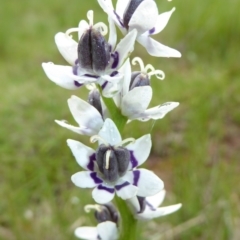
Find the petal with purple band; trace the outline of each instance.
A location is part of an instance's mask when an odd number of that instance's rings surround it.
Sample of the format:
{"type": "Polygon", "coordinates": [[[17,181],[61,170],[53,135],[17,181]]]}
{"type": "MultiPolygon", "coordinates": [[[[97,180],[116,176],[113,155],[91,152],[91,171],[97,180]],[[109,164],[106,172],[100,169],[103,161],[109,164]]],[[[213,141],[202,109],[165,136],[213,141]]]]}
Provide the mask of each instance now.
{"type": "Polygon", "coordinates": [[[132,197],[136,196],[138,189],[136,186],[134,186],[128,182],[126,181],[123,180],[125,179],[120,179],[117,184],[116,186],[115,184],[115,189],[118,196],[125,200],[128,199],[132,198],[132,197]]]}
{"type": "Polygon", "coordinates": [[[96,172],[94,175],[93,172],[85,171],[81,171],[83,172],[78,172],[73,175],[72,175],[71,179],[74,184],[78,187],[83,188],[92,188],[98,185],[102,180],[96,176],[96,172]]]}
{"type": "Polygon", "coordinates": [[[42,63],[42,66],[44,71],[48,78],[56,84],[64,88],[71,90],[75,90],[79,88],[79,83],[77,86],[75,83],[75,79],[72,77],[74,76],[72,73],[72,68],[71,66],[67,66],[55,65],[52,63],[42,63]]]}
{"type": "Polygon", "coordinates": [[[129,29],[130,31],[133,29],[137,29],[139,35],[147,31],[155,26],[157,20],[158,14],[158,9],[155,1],[149,0],[145,0],[143,1],[142,1],[133,14],[128,25],[129,25],[129,29]]]}
{"type": "Polygon", "coordinates": [[[95,151],[87,146],[83,144],[80,142],[73,140],[69,139],[68,138],[67,143],[71,150],[76,160],[81,167],[87,170],[93,170],[93,168],[91,169],[89,169],[89,166],[93,167],[92,166],[92,157],[93,155],[95,159],[95,151]]]}
{"type": "Polygon", "coordinates": [[[145,162],[149,156],[152,144],[150,134],[147,134],[138,139],[134,142],[127,145],[126,147],[130,152],[131,159],[130,159],[132,166],[128,165],[130,169],[139,166],[145,162]]]}
{"type": "Polygon", "coordinates": [[[105,184],[101,184],[97,186],[92,192],[92,196],[95,201],[100,204],[104,204],[109,202],[114,198],[115,192],[114,188],[110,188],[110,187],[103,185],[105,184]]]}
{"type": "Polygon", "coordinates": [[[137,186],[139,189],[137,195],[141,197],[145,197],[152,196],[156,194],[161,191],[164,187],[164,184],[162,180],[156,175],[153,172],[146,169],[139,169],[133,171],[133,184],[137,186]]]}
{"type": "Polygon", "coordinates": [[[149,34],[157,34],[163,30],[166,26],[172,14],[175,10],[175,8],[171,8],[173,9],[167,12],[161,13],[163,14],[158,15],[156,23],[154,29],[155,30],[151,33],[149,34]]]}

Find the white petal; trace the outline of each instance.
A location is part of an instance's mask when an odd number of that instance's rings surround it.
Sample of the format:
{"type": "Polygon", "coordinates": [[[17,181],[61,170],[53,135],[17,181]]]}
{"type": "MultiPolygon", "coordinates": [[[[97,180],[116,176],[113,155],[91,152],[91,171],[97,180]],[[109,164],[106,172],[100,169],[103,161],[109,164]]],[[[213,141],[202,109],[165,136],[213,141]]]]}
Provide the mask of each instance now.
{"type": "Polygon", "coordinates": [[[61,126],[76,133],[83,135],[92,136],[97,134],[99,132],[97,131],[96,130],[84,127],[77,127],[67,123],[65,120],[55,120],[56,123],[61,126]]]}
{"type": "Polygon", "coordinates": [[[119,180],[115,186],[115,189],[118,196],[125,200],[127,199],[134,198],[132,197],[136,196],[138,189],[139,188],[135,186],[126,181],[123,180],[125,179],[119,179],[119,180]]]}
{"type": "Polygon", "coordinates": [[[147,220],[151,219],[164,216],[172,213],[180,209],[182,205],[183,204],[175,204],[177,205],[173,205],[165,207],[158,208],[154,211],[152,211],[149,209],[144,209],[146,210],[142,213],[137,215],[136,217],[140,219],[149,219],[147,220]]]}
{"type": "Polygon", "coordinates": [[[78,227],[75,231],[74,233],[76,237],[87,240],[97,240],[98,238],[98,231],[96,227],[78,227]]]}
{"type": "Polygon", "coordinates": [[[128,92],[123,98],[122,100],[122,104],[121,108],[122,114],[126,116],[130,119],[133,119],[138,118],[139,114],[140,114],[146,110],[151,100],[152,96],[152,88],[149,86],[145,86],[143,87],[137,87],[128,92]]]}
{"type": "Polygon", "coordinates": [[[118,0],[116,6],[116,12],[121,19],[123,19],[124,11],[125,13],[126,8],[128,5],[130,1],[131,0],[118,0]]]}
{"type": "Polygon", "coordinates": [[[111,66],[115,69],[118,68],[122,65],[124,61],[134,49],[135,40],[136,40],[137,33],[136,29],[135,29],[130,32],[120,41],[115,50],[115,53],[118,53],[118,58],[116,63],[111,66]]]}
{"type": "Polygon", "coordinates": [[[101,7],[108,15],[109,16],[112,18],[118,27],[121,27],[121,24],[114,11],[113,4],[112,6],[112,1],[110,0],[98,0],[98,2],[101,7]]]}
{"type": "Polygon", "coordinates": [[[131,151],[131,160],[130,158],[131,164],[129,164],[129,169],[135,168],[136,167],[144,163],[147,159],[150,153],[152,144],[151,138],[151,134],[147,134],[136,140],[135,142],[131,143],[125,147],[130,151],[131,151]]]}
{"type": "Polygon", "coordinates": [[[113,98],[120,90],[120,85],[119,83],[105,82],[104,88],[102,89],[102,93],[104,97],[109,98],[113,98]]]}
{"type": "Polygon", "coordinates": [[[107,222],[103,222],[97,225],[97,230],[99,235],[102,240],[114,240],[118,239],[118,230],[116,224],[110,221],[105,221],[107,222]]]}
{"type": "Polygon", "coordinates": [[[122,80],[124,76],[122,75],[124,74],[119,73],[118,74],[114,76],[107,75],[103,75],[102,74],[101,79],[103,79],[109,82],[116,83],[117,83],[122,80]]]}
{"type": "Polygon", "coordinates": [[[78,172],[71,176],[71,179],[74,184],[78,187],[83,188],[92,188],[96,186],[97,185],[103,181],[101,179],[97,177],[95,172],[85,171],[80,171],[82,172],[78,172]]]}
{"type": "Polygon", "coordinates": [[[92,171],[94,170],[93,165],[93,158],[95,161],[95,151],[82,143],[74,140],[69,139],[68,138],[67,143],[73,154],[76,160],[81,167],[87,170],[91,170],[92,171]]]}
{"type": "Polygon", "coordinates": [[[103,120],[101,115],[97,110],[96,108],[95,108],[85,101],[75,96],[72,96],[68,101],[69,108],[76,122],[82,127],[84,127],[88,129],[92,129],[92,132],[96,133],[100,130],[103,125],[103,120]]]}
{"type": "MultiPolygon", "coordinates": [[[[103,126],[98,135],[102,138],[108,143],[113,146],[120,143],[122,140],[121,136],[115,124],[110,118],[106,119],[103,126]]],[[[100,144],[102,143],[100,140],[100,144]]]]}
{"type": "Polygon", "coordinates": [[[112,187],[106,186],[103,184],[102,184],[98,186],[92,191],[92,196],[95,201],[100,204],[104,204],[109,203],[113,199],[115,194],[115,190],[112,187]]]}
{"type": "Polygon", "coordinates": [[[79,23],[78,39],[80,40],[82,36],[82,35],[85,31],[89,29],[89,25],[85,20],[81,20],[79,23]]]}
{"type": "Polygon", "coordinates": [[[139,120],[144,121],[146,121],[150,119],[155,119],[153,120],[161,119],[169,112],[178,106],[180,104],[177,102],[167,102],[163,104],[156,107],[151,108],[146,110],[141,116],[141,118],[139,118],[139,120]]]}
{"type": "Polygon", "coordinates": [[[181,53],[180,52],[176,50],[166,46],[149,37],[145,35],[142,35],[138,37],[137,40],[140,44],[144,46],[150,55],[158,57],[181,57],[181,53]]]}
{"type": "Polygon", "coordinates": [[[152,196],[156,194],[164,188],[164,184],[162,180],[156,175],[153,172],[146,169],[136,169],[138,170],[134,170],[132,176],[132,183],[139,188],[138,191],[137,195],[141,197],[145,197],[152,196]]]}
{"type": "Polygon", "coordinates": [[[158,14],[158,9],[156,4],[155,1],[149,0],[146,0],[142,1],[133,14],[128,25],[129,25],[129,31],[131,31],[133,29],[137,29],[139,35],[151,29],[155,26],[157,20],[158,14]]]}
{"type": "Polygon", "coordinates": [[[131,66],[129,58],[125,61],[125,62],[123,66],[124,68],[124,77],[122,89],[122,97],[126,95],[129,91],[129,88],[131,80],[131,66]]]}
{"type": "Polygon", "coordinates": [[[157,208],[163,201],[165,197],[166,193],[166,192],[164,189],[160,191],[160,192],[153,196],[147,197],[146,200],[148,202],[155,208],[157,208]]]}
{"type": "Polygon", "coordinates": [[[72,73],[72,67],[68,66],[55,65],[52,63],[42,63],[43,70],[44,70],[48,78],[55,83],[60,86],[67,89],[72,90],[78,89],[80,86],[80,84],[74,79],[74,75],[72,73]]]}
{"type": "Polygon", "coordinates": [[[171,8],[173,9],[167,12],[161,13],[163,14],[158,15],[157,21],[154,28],[154,32],[149,34],[156,34],[162,31],[166,26],[172,14],[175,10],[175,8],[171,8]]]}
{"type": "Polygon", "coordinates": [[[109,36],[108,43],[111,47],[112,50],[115,49],[116,44],[117,40],[117,36],[116,29],[114,22],[111,17],[108,17],[109,25],[109,36]]]}
{"type": "Polygon", "coordinates": [[[132,211],[132,212],[136,213],[140,211],[140,206],[138,198],[136,196],[127,200],[126,201],[128,205],[132,211]]]}
{"type": "Polygon", "coordinates": [[[61,54],[70,65],[75,65],[75,62],[78,58],[77,51],[78,43],[75,41],[69,36],[64,33],[60,32],[55,35],[55,42],[59,51],[61,54]]]}

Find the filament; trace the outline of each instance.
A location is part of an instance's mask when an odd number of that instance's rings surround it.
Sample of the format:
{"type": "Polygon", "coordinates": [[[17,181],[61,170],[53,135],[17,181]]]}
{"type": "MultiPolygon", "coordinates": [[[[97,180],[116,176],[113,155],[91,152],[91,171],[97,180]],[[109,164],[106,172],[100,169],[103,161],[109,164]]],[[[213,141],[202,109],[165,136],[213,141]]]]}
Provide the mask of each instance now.
{"type": "Polygon", "coordinates": [[[101,211],[101,206],[96,204],[94,205],[87,205],[84,207],[84,211],[88,213],[92,210],[95,210],[99,212],[101,211]]]}
{"type": "Polygon", "coordinates": [[[110,146],[109,145],[103,138],[98,135],[95,135],[91,137],[90,140],[91,143],[94,143],[99,140],[103,142],[106,146],[110,146]]]}
{"type": "Polygon", "coordinates": [[[92,26],[93,26],[94,14],[93,10],[89,10],[87,13],[87,17],[89,21],[89,25],[92,26]]]}
{"type": "Polygon", "coordinates": [[[70,37],[72,36],[70,34],[74,32],[78,32],[79,30],[79,28],[71,28],[67,30],[65,34],[70,37]]]}
{"type": "Polygon", "coordinates": [[[154,70],[156,71],[149,72],[148,75],[150,76],[155,75],[158,79],[163,80],[165,77],[165,73],[163,71],[159,70],[154,70]]]}
{"type": "Polygon", "coordinates": [[[105,169],[109,169],[110,159],[111,150],[108,150],[106,153],[106,164],[105,169]]]}
{"type": "Polygon", "coordinates": [[[100,23],[96,23],[93,27],[98,30],[99,30],[102,35],[105,36],[108,32],[108,27],[102,22],[98,22],[100,23]]]}
{"type": "Polygon", "coordinates": [[[114,146],[116,148],[120,146],[122,146],[127,143],[130,142],[130,143],[134,143],[135,141],[135,139],[133,138],[128,138],[124,140],[118,144],[114,146]]]}
{"type": "Polygon", "coordinates": [[[143,72],[144,70],[144,65],[143,60],[139,57],[135,57],[134,59],[133,57],[132,64],[135,65],[138,63],[140,67],[140,71],[143,72]]]}

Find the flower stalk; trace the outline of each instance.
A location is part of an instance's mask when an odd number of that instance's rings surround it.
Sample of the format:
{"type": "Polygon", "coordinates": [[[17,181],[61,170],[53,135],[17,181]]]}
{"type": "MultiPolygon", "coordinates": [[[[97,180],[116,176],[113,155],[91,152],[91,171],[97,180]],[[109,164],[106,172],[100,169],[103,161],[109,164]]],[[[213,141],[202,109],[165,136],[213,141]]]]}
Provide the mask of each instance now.
{"type": "Polygon", "coordinates": [[[81,169],[73,174],[71,180],[76,187],[83,188],[92,188],[92,198],[96,204],[87,205],[86,209],[95,211],[96,226],[90,227],[81,226],[75,229],[76,237],[87,240],[136,240],[140,238],[141,232],[138,226],[138,220],[149,220],[175,212],[180,208],[181,203],[166,207],[159,207],[165,196],[164,185],[163,181],[151,171],[140,167],[149,157],[152,145],[151,135],[147,134],[137,139],[133,136],[122,137],[125,125],[135,120],[140,121],[145,121],[162,119],[169,112],[178,106],[179,102],[168,102],[149,108],[153,95],[153,90],[151,86],[151,77],[155,77],[162,81],[166,76],[162,70],[156,69],[150,64],[144,64],[143,60],[138,57],[130,56],[134,49],[135,42],[139,42],[151,56],[160,57],[181,57],[180,52],[164,45],[151,38],[151,35],[161,32],[167,24],[175,8],[167,12],[159,14],[156,2],[152,0],[118,0],[115,10],[111,0],[97,0],[100,6],[108,16],[109,27],[102,22],[94,23],[94,13],[91,9],[87,14],[88,21],[81,20],[78,26],[56,34],[55,39],[58,50],[70,65],[66,66],[56,65],[50,62],[42,64],[43,69],[49,79],[61,87],[71,90],[76,90],[84,86],[89,90],[87,101],[76,96],[71,96],[68,100],[68,106],[77,126],[71,125],[65,120],[55,120],[60,126],[90,138],[90,143],[98,143],[97,147],[93,148],[75,140],[68,139],[67,144],[81,169]],[[117,43],[116,25],[124,35],[117,43]],[[133,72],[131,65],[139,64],[140,70],[133,72]],[[74,40],[70,34],[74,32],[78,32],[78,39],[74,40]],[[113,207],[112,200],[116,203],[117,208],[113,207]],[[105,38],[108,33],[108,40],[105,38]]]}

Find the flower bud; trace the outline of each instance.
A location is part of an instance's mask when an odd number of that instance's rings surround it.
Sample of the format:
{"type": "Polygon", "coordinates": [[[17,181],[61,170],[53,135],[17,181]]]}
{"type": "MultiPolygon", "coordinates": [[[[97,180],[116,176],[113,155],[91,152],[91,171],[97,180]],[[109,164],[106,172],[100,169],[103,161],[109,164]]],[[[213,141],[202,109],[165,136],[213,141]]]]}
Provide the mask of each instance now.
{"type": "Polygon", "coordinates": [[[129,27],[128,25],[133,14],[137,8],[140,4],[140,3],[144,1],[145,0],[130,0],[130,1],[127,7],[126,8],[123,18],[123,23],[125,28],[128,29],[129,27]]]}
{"type": "Polygon", "coordinates": [[[103,116],[102,106],[101,103],[101,99],[99,91],[96,89],[92,89],[94,90],[90,91],[88,98],[88,103],[90,104],[97,109],[99,113],[103,116]]]}
{"type": "Polygon", "coordinates": [[[107,146],[103,144],[101,144],[97,150],[96,153],[96,159],[99,169],[106,181],[113,182],[115,182],[120,177],[124,175],[127,170],[130,160],[130,154],[128,150],[126,148],[122,147],[115,148],[111,146],[107,146]]]}
{"type": "Polygon", "coordinates": [[[129,86],[129,90],[131,90],[136,87],[146,86],[150,86],[150,80],[147,74],[145,74],[141,72],[133,72],[131,76],[131,81],[129,86]]]}
{"type": "Polygon", "coordinates": [[[99,223],[107,221],[109,221],[113,222],[117,224],[119,220],[119,214],[117,210],[113,204],[109,203],[107,204],[101,205],[101,211],[95,211],[95,214],[94,212],[95,217],[98,222],[99,223]]]}
{"type": "Polygon", "coordinates": [[[87,30],[83,34],[78,44],[78,60],[79,64],[82,69],[86,69],[88,71],[92,71],[95,73],[103,72],[108,64],[110,59],[110,47],[103,36],[102,35],[97,29],[91,28],[87,30]]]}

